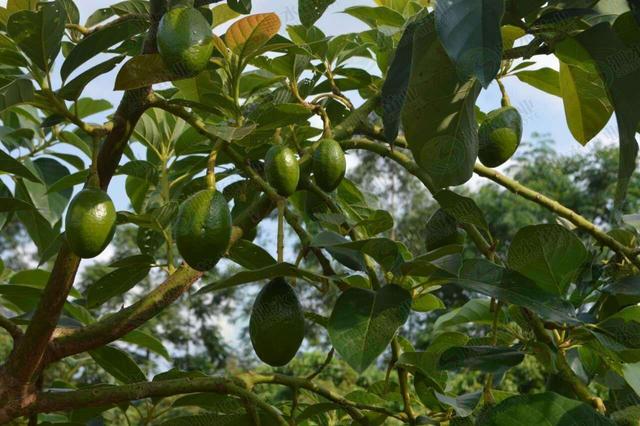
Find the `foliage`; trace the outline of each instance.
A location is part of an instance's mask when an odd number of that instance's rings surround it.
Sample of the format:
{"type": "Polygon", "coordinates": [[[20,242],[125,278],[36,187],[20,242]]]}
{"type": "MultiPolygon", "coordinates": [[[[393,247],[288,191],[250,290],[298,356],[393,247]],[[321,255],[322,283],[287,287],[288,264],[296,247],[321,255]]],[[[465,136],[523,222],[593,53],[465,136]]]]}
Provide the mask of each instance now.
{"type": "MultiPolygon", "coordinates": [[[[636,134],[639,122],[638,13],[624,2],[497,0],[377,0],[375,6],[357,5],[343,11],[367,27],[363,31],[328,37],[314,23],[340,2],[299,0],[300,24],[285,27],[276,13],[251,14],[251,0],[185,2],[127,0],[94,12],[83,25],[73,0],[9,1],[0,11],[0,172],[0,218],[4,245],[33,255],[0,263],[0,327],[5,330],[0,378],[0,423],[28,417],[30,423],[156,422],[166,424],[469,424],[498,426],[515,424],[625,424],[640,407],[637,217],[636,134]],[[596,149],[584,157],[556,159],[546,148],[521,146],[507,176],[478,163],[478,127],[491,115],[475,106],[481,87],[498,84],[503,108],[510,104],[502,79],[514,77],[563,100],[569,130],[583,146],[597,135],[615,111],[620,143],[618,149],[596,149]],[[251,339],[261,359],[280,367],[233,365],[210,322],[212,311],[243,299],[246,284],[278,283],[278,290],[261,292],[252,310],[251,339]],[[76,232],[64,215],[79,187],[99,195],[83,204],[81,241],[97,237],[99,249],[79,252],[76,232]],[[118,106],[85,94],[120,63],[113,88],[124,93],[118,106]],[[422,231],[429,216],[464,233],[441,246],[422,231]],[[290,149],[286,166],[300,169],[274,179],[264,158],[275,146],[290,149]],[[103,224],[94,223],[117,185],[130,205],[103,224]],[[116,220],[113,261],[87,268],[86,258],[99,254],[116,220]],[[250,241],[275,210],[275,241],[250,241]],[[345,177],[345,153],[366,152],[360,171],[345,177]],[[385,192],[379,192],[365,167],[384,161],[385,192]],[[534,66],[541,53],[559,59],[559,71],[534,66]],[[475,174],[501,186],[461,187],[475,174]],[[292,358],[303,336],[314,351],[292,358]],[[192,313],[198,326],[198,348],[192,357],[192,313]],[[285,249],[294,246],[295,256],[285,261],[285,249]],[[523,371],[532,373],[527,387],[522,384],[523,371]],[[286,189],[269,184],[287,178],[286,189]],[[422,334],[411,329],[422,320],[422,334]]],[[[520,127],[506,122],[499,125],[520,138],[520,127]]]]}

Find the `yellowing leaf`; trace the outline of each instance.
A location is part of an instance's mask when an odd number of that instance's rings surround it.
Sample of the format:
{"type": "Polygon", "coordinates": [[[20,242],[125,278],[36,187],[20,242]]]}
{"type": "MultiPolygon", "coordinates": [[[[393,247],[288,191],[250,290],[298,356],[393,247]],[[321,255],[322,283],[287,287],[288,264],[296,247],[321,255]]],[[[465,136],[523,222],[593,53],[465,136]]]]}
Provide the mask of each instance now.
{"type": "Polygon", "coordinates": [[[226,45],[236,54],[241,58],[245,58],[249,57],[268,42],[274,36],[278,33],[281,23],[279,17],[274,13],[265,13],[263,14],[257,14],[248,16],[235,22],[227,31],[225,38],[226,45]]]}

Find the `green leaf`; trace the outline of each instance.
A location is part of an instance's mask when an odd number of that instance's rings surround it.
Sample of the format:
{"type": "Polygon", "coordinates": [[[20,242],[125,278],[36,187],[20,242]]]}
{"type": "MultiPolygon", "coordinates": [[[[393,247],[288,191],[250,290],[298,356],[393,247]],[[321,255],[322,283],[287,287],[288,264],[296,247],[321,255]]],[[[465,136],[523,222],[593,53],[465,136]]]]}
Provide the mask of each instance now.
{"type": "Polygon", "coordinates": [[[234,244],[229,250],[229,252],[226,257],[241,266],[248,269],[257,269],[267,267],[276,264],[276,260],[265,250],[261,247],[251,242],[244,239],[241,239],[234,244]]]}
{"type": "Polygon", "coordinates": [[[504,269],[488,261],[479,259],[472,259],[464,262],[459,278],[451,281],[467,290],[480,293],[495,298],[504,302],[525,307],[535,312],[545,319],[562,323],[574,324],[579,323],[575,316],[575,312],[571,304],[561,299],[557,295],[544,291],[533,282],[524,276],[514,271],[504,269]]]}
{"type": "Polygon", "coordinates": [[[478,391],[461,395],[455,397],[451,397],[435,391],[435,395],[439,402],[453,408],[458,417],[467,417],[471,415],[477,406],[482,396],[482,391],[478,391]]]}
{"type": "Polygon", "coordinates": [[[134,255],[112,261],[108,266],[112,268],[139,267],[149,267],[156,261],[153,257],[147,254],[141,254],[137,255],[134,255]]]}
{"type": "Polygon", "coordinates": [[[0,213],[35,209],[35,207],[27,202],[11,197],[0,197],[0,213]]]}
{"type": "Polygon", "coordinates": [[[474,225],[488,232],[489,228],[482,211],[471,198],[459,195],[452,191],[448,190],[443,190],[436,193],[434,197],[438,202],[443,210],[454,218],[460,223],[474,225]]]}
{"type": "Polygon", "coordinates": [[[84,170],[68,175],[64,176],[59,179],[48,188],[46,192],[47,194],[57,192],[64,191],[77,185],[84,183],[87,179],[89,175],[89,170],[84,170]]]}
{"type": "Polygon", "coordinates": [[[40,0],[8,0],[3,4],[6,4],[6,7],[0,7],[0,21],[5,27],[7,23],[10,16],[15,13],[22,10],[30,10],[35,11],[40,0]]]}
{"type": "Polygon", "coordinates": [[[500,28],[501,20],[505,9],[504,0],[477,0],[473,1],[461,0],[439,0],[435,8],[435,23],[438,36],[448,55],[455,64],[459,73],[464,80],[474,76],[479,80],[483,87],[487,88],[499,71],[502,58],[502,36],[500,28]]]}
{"type": "Polygon", "coordinates": [[[332,344],[349,365],[359,372],[363,372],[386,348],[398,329],[405,323],[409,316],[411,304],[411,294],[404,289],[395,285],[386,285],[376,292],[352,287],[340,295],[333,309],[328,326],[329,336],[332,344]]]}
{"type": "Polygon", "coordinates": [[[579,269],[587,259],[588,254],[581,240],[572,232],[560,225],[554,224],[544,224],[524,227],[517,232],[509,248],[507,263],[509,267],[535,282],[538,286],[547,292],[558,295],[564,295],[569,285],[579,269]]]}
{"type": "Polygon", "coordinates": [[[435,310],[443,309],[446,307],[441,299],[431,293],[426,293],[413,300],[412,305],[412,310],[419,312],[429,312],[435,310]]]}
{"type": "MultiPolygon", "coordinates": [[[[434,330],[438,330],[449,327],[471,323],[478,324],[490,324],[494,318],[490,308],[492,302],[488,299],[471,299],[462,306],[444,314],[438,317],[434,325],[434,330]]],[[[499,321],[504,321],[504,313],[500,312],[499,317],[499,321]]]]}
{"type": "Polygon", "coordinates": [[[109,101],[102,99],[81,98],[77,101],[75,107],[76,112],[79,118],[85,118],[98,113],[110,110],[113,106],[109,101]]]}
{"type": "Polygon", "coordinates": [[[62,88],[58,90],[57,94],[64,99],[69,100],[75,100],[79,98],[86,85],[99,76],[109,72],[115,68],[124,58],[124,56],[116,56],[95,66],[94,66],[82,73],[72,80],[65,84],[62,88]]]}
{"type": "Polygon", "coordinates": [[[134,57],[129,60],[122,66],[117,75],[115,81],[114,90],[130,90],[168,81],[174,81],[193,77],[193,74],[180,74],[168,68],[162,58],[159,54],[143,54],[134,57]]]}
{"type": "Polygon", "coordinates": [[[124,383],[133,383],[146,381],[146,376],[129,355],[125,352],[112,346],[105,346],[88,352],[96,363],[117,380],[124,383]]]}
{"type": "Polygon", "coordinates": [[[10,16],[7,25],[7,32],[26,55],[30,58],[32,62],[45,72],[49,72],[50,65],[56,57],[60,49],[62,37],[65,29],[66,13],[60,1],[46,3],[41,3],[37,12],[25,10],[17,12],[10,16]]]}
{"type": "Polygon", "coordinates": [[[524,359],[524,353],[518,350],[506,347],[484,346],[465,346],[461,347],[452,347],[443,352],[439,360],[439,367],[448,370],[455,370],[465,368],[482,371],[482,372],[499,374],[521,363],[524,359]]]}
{"type": "Polygon", "coordinates": [[[170,355],[167,350],[159,339],[152,335],[146,332],[138,330],[133,330],[121,338],[120,340],[136,345],[149,350],[163,357],[168,361],[172,360],[170,355]]]}
{"type": "Polygon", "coordinates": [[[31,181],[40,183],[41,182],[40,178],[19,161],[14,158],[3,151],[0,151],[0,171],[12,174],[16,176],[22,177],[31,181]]]}
{"type": "Polygon", "coordinates": [[[25,78],[16,78],[10,83],[0,88],[0,112],[1,112],[15,105],[26,103],[34,99],[35,94],[33,84],[31,81],[25,78]]]}
{"type": "Polygon", "coordinates": [[[412,59],[414,33],[419,24],[420,20],[412,20],[407,26],[404,31],[396,49],[393,59],[389,67],[381,92],[381,100],[383,111],[383,120],[385,137],[389,143],[394,143],[399,131],[401,113],[406,97],[409,84],[412,59]]]}
{"type": "Polygon", "coordinates": [[[240,140],[244,138],[253,132],[257,128],[255,123],[244,124],[242,127],[237,127],[226,125],[219,124],[217,125],[207,125],[206,127],[208,131],[227,142],[231,142],[236,140],[240,140]]]}
{"type": "Polygon", "coordinates": [[[542,425],[565,426],[585,425],[594,426],[615,426],[614,422],[604,417],[588,405],[582,402],[567,398],[552,392],[547,392],[538,394],[521,395],[508,398],[490,409],[478,422],[478,426],[523,426],[542,425]]]}
{"type": "Polygon", "coordinates": [[[87,308],[95,308],[111,298],[127,291],[146,278],[149,272],[149,267],[123,267],[110,272],[88,286],[86,292],[87,308]]]}
{"type": "Polygon", "coordinates": [[[247,16],[233,23],[226,32],[224,41],[229,49],[243,60],[251,57],[261,48],[274,36],[278,33],[281,24],[278,16],[274,13],[264,13],[247,16]]]}
{"type": "Polygon", "coordinates": [[[430,175],[436,187],[440,188],[462,184],[471,178],[478,151],[478,139],[474,105],[480,91],[480,85],[473,79],[462,84],[458,79],[454,66],[441,45],[436,34],[432,15],[428,15],[423,22],[424,29],[414,33],[411,74],[408,92],[411,95],[406,98],[402,113],[402,120],[408,144],[418,165],[430,175]]]}
{"type": "Polygon", "coordinates": [[[345,13],[358,19],[364,22],[372,28],[385,27],[401,27],[404,25],[405,21],[404,17],[399,13],[389,8],[382,6],[377,7],[363,6],[353,6],[344,10],[345,13]]]}
{"type": "Polygon", "coordinates": [[[310,243],[310,247],[326,248],[330,251],[340,250],[344,252],[345,250],[354,253],[365,254],[369,255],[387,271],[395,270],[400,267],[403,262],[403,258],[399,246],[396,242],[386,238],[375,238],[353,241],[347,239],[336,233],[329,231],[323,231],[314,237],[310,243]]]}
{"type": "Polygon", "coordinates": [[[611,52],[624,52],[628,53],[623,62],[628,64],[640,62],[640,54],[628,44],[635,45],[640,41],[640,30],[629,12],[617,19],[615,30],[607,23],[601,23],[592,27],[576,36],[577,41],[587,50],[595,62],[609,94],[609,98],[615,110],[620,143],[618,178],[614,203],[616,208],[620,207],[625,198],[631,177],[635,169],[638,150],[638,146],[635,135],[640,117],[640,99],[633,93],[640,93],[640,71],[637,67],[617,69],[622,66],[622,62],[612,62],[611,52]]]}
{"type": "Polygon", "coordinates": [[[252,6],[252,1],[250,0],[228,0],[228,4],[231,9],[232,10],[238,13],[243,14],[247,14],[251,12],[252,6]]]}
{"type": "Polygon", "coordinates": [[[43,183],[39,183],[26,180],[21,181],[16,187],[16,197],[20,198],[32,204],[37,208],[39,213],[45,217],[51,225],[55,225],[61,218],[63,213],[67,206],[72,194],[71,188],[57,192],[48,192],[48,188],[62,178],[70,174],[68,168],[52,158],[40,157],[33,161],[27,160],[24,165],[38,176],[43,183]]]}
{"type": "Polygon", "coordinates": [[[72,72],[85,62],[120,42],[130,39],[133,36],[146,30],[149,24],[145,18],[135,16],[129,19],[122,20],[107,24],[80,41],[71,51],[63,63],[61,69],[61,74],[62,80],[66,80],[72,72]]]}
{"type": "Polygon", "coordinates": [[[305,27],[309,27],[313,26],[316,21],[321,17],[329,6],[335,2],[335,0],[298,0],[298,14],[300,21],[305,27]]]}
{"type": "Polygon", "coordinates": [[[242,271],[228,277],[206,285],[199,289],[196,294],[201,294],[220,290],[237,286],[242,284],[251,283],[273,278],[289,276],[308,279],[312,281],[322,282],[326,282],[328,279],[320,275],[300,269],[289,263],[278,263],[266,267],[246,271],[242,271]]]}
{"type": "Polygon", "coordinates": [[[540,90],[555,96],[562,97],[561,93],[559,75],[558,71],[547,67],[546,67],[535,70],[528,70],[520,71],[514,75],[521,81],[530,85],[540,90]]]}
{"type": "Polygon", "coordinates": [[[564,40],[556,46],[555,53],[561,59],[559,77],[561,93],[568,125],[572,134],[577,141],[584,145],[600,132],[608,122],[613,112],[613,108],[609,102],[607,92],[602,81],[588,52],[574,39],[569,38],[564,40]]]}

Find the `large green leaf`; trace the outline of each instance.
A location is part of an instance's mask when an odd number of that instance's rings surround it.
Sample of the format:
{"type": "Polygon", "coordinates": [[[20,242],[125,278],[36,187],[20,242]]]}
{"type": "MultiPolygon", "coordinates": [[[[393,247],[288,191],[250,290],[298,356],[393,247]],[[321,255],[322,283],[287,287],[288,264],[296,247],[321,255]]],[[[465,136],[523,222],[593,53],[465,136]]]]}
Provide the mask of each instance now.
{"type": "Polygon", "coordinates": [[[120,63],[124,58],[124,56],[116,56],[105,61],[93,67],[82,73],[72,80],[67,83],[57,92],[59,96],[67,100],[75,100],[79,98],[85,86],[97,77],[114,69],[116,65],[120,63]]]}
{"type": "Polygon", "coordinates": [[[119,21],[106,25],[85,38],[74,47],[64,61],[61,68],[61,77],[65,81],[73,71],[85,62],[118,43],[127,40],[131,37],[146,30],[149,24],[145,18],[139,17],[132,17],[134,18],[119,21]]]}
{"type": "Polygon", "coordinates": [[[588,254],[580,239],[572,232],[557,224],[541,224],[522,228],[517,232],[509,248],[508,257],[508,263],[509,267],[530,279],[547,292],[558,295],[563,295],[580,267],[586,261],[588,254]]]}
{"type": "Polygon", "coordinates": [[[262,13],[248,16],[237,21],[229,27],[225,35],[225,42],[228,48],[242,59],[249,58],[253,55],[269,41],[272,37],[278,33],[281,24],[278,16],[274,13],[262,13]]]}
{"type": "Polygon", "coordinates": [[[521,363],[524,359],[524,353],[518,350],[513,348],[489,346],[460,346],[447,349],[441,356],[439,360],[439,366],[444,369],[450,370],[454,369],[467,368],[474,370],[479,370],[488,373],[501,373],[521,363]]]}
{"type": "Polygon", "coordinates": [[[394,10],[384,6],[375,7],[367,6],[353,6],[344,10],[344,13],[348,14],[364,22],[372,28],[385,27],[402,27],[405,20],[401,14],[394,10]]]}
{"type": "Polygon", "coordinates": [[[121,382],[126,383],[133,383],[146,381],[145,375],[132,358],[125,352],[112,346],[105,346],[88,352],[96,363],[112,376],[121,382]]]}
{"type": "Polygon", "coordinates": [[[442,190],[435,194],[434,196],[444,211],[453,217],[459,222],[474,225],[484,230],[489,230],[486,220],[482,211],[471,198],[459,195],[452,191],[448,190],[442,190]]]}
{"type": "Polygon", "coordinates": [[[576,140],[584,145],[600,132],[608,122],[613,112],[613,108],[608,99],[607,92],[602,81],[588,52],[574,39],[568,38],[556,46],[556,55],[561,58],[559,77],[560,88],[569,129],[576,140]]]}
{"type": "Polygon", "coordinates": [[[169,353],[160,340],[154,336],[146,332],[139,330],[133,330],[120,339],[126,342],[133,344],[149,350],[161,356],[167,360],[167,361],[171,361],[171,357],[169,353]]]}
{"type": "Polygon", "coordinates": [[[52,158],[45,158],[41,157],[36,159],[32,162],[27,160],[25,164],[32,172],[38,176],[43,183],[24,180],[16,187],[16,196],[20,196],[23,200],[30,201],[47,220],[53,225],[60,219],[72,195],[72,189],[68,188],[57,192],[48,192],[49,187],[56,183],[61,179],[70,175],[68,168],[52,158]]]}
{"type": "Polygon", "coordinates": [[[408,318],[411,306],[411,294],[404,289],[395,285],[386,285],[376,292],[370,290],[355,288],[349,289],[340,295],[333,309],[328,326],[329,336],[332,344],[349,365],[359,372],[363,372],[386,348],[400,326],[404,324],[408,318]]]}
{"type": "Polygon", "coordinates": [[[562,426],[575,426],[579,425],[598,426],[615,426],[615,423],[600,414],[588,405],[582,402],[564,397],[552,392],[536,394],[521,395],[508,398],[489,410],[485,415],[481,416],[478,426],[541,426],[545,425],[562,426]]]}
{"type": "MultiPolygon", "coordinates": [[[[492,302],[488,299],[471,299],[462,306],[452,310],[438,317],[434,325],[434,330],[439,330],[443,328],[471,323],[478,324],[491,324],[494,315],[490,308],[492,302]]],[[[500,321],[504,319],[504,313],[500,311],[499,316],[500,321]]]]}
{"type": "Polygon", "coordinates": [[[0,150],[0,172],[10,173],[18,177],[22,177],[31,181],[36,182],[41,182],[39,177],[28,168],[22,163],[3,151],[0,150]]]}
{"type": "Polygon", "coordinates": [[[96,307],[113,297],[121,294],[129,290],[148,275],[149,271],[149,267],[143,267],[135,266],[133,267],[125,267],[117,269],[105,275],[93,283],[89,285],[86,291],[87,307],[92,308],[96,307]]]}
{"type": "Polygon", "coordinates": [[[534,70],[524,70],[517,73],[514,75],[521,81],[530,85],[538,89],[555,96],[562,96],[560,88],[559,75],[558,71],[547,67],[534,70]]]}
{"type": "Polygon", "coordinates": [[[252,6],[252,0],[228,0],[228,4],[231,10],[241,14],[247,14],[251,12],[252,6]]]}
{"type": "Polygon", "coordinates": [[[440,40],[451,60],[455,63],[460,75],[464,80],[474,75],[486,89],[496,76],[499,70],[502,58],[502,37],[500,26],[505,7],[504,0],[439,0],[435,9],[435,17],[436,29],[440,40]]]}
{"type": "Polygon", "coordinates": [[[34,90],[33,83],[29,80],[25,78],[17,78],[8,84],[0,88],[0,112],[1,112],[15,105],[30,102],[34,97],[34,90]]]}
{"type": "Polygon", "coordinates": [[[465,289],[493,297],[506,303],[510,303],[528,308],[547,320],[574,324],[578,323],[573,306],[556,295],[543,290],[528,278],[514,271],[504,269],[490,262],[480,259],[472,259],[464,262],[459,278],[451,281],[465,289]]]}
{"type": "Polygon", "coordinates": [[[447,55],[439,41],[434,28],[433,16],[429,15],[425,18],[420,31],[416,31],[414,36],[410,82],[402,114],[402,122],[408,144],[418,165],[428,173],[437,187],[460,185],[471,178],[478,151],[477,125],[474,106],[481,87],[475,79],[461,83],[458,79],[454,65],[447,55]]]}
{"type": "Polygon", "coordinates": [[[329,279],[309,271],[302,270],[289,263],[276,263],[262,268],[244,271],[239,272],[230,276],[204,286],[196,294],[207,293],[237,286],[243,284],[257,282],[268,279],[285,276],[303,278],[313,281],[325,282],[329,279]]]}
{"type": "Polygon", "coordinates": [[[8,0],[2,4],[6,4],[6,7],[0,7],[0,23],[6,26],[7,23],[10,16],[15,13],[22,10],[30,10],[35,11],[40,0],[8,0]]]}
{"type": "Polygon", "coordinates": [[[20,11],[10,16],[7,25],[7,32],[21,49],[31,60],[37,66],[43,71],[48,72],[52,63],[60,50],[61,40],[65,30],[66,12],[62,4],[58,1],[41,3],[37,12],[26,10],[20,11]]]}
{"type": "Polygon", "coordinates": [[[323,14],[326,11],[327,7],[335,2],[335,0],[298,0],[298,13],[300,21],[303,25],[307,27],[311,27],[323,14]]]}
{"type": "Polygon", "coordinates": [[[383,120],[385,137],[389,143],[394,143],[399,131],[401,113],[405,100],[409,83],[412,60],[414,33],[420,22],[419,18],[423,14],[419,14],[416,18],[409,23],[405,29],[396,49],[393,59],[387,71],[386,78],[381,91],[381,100],[383,111],[383,120]]]}
{"type": "Polygon", "coordinates": [[[601,23],[592,27],[576,36],[577,41],[587,50],[596,63],[599,73],[607,88],[611,102],[614,106],[620,142],[618,179],[615,197],[615,205],[618,209],[624,201],[631,177],[636,167],[636,161],[638,150],[638,144],[635,138],[636,129],[640,120],[640,97],[633,95],[640,92],[640,68],[628,65],[640,63],[640,53],[632,47],[640,43],[640,31],[631,14],[627,13],[616,20],[615,30],[607,23],[601,23]],[[625,55],[624,59],[616,57],[612,52],[618,52],[625,55]]]}
{"type": "Polygon", "coordinates": [[[395,270],[401,266],[403,261],[400,245],[394,241],[387,238],[375,238],[353,241],[347,239],[336,233],[329,231],[323,231],[314,237],[310,245],[313,247],[325,248],[332,252],[350,252],[354,255],[359,254],[366,254],[370,256],[386,270],[389,271],[395,270]]]}

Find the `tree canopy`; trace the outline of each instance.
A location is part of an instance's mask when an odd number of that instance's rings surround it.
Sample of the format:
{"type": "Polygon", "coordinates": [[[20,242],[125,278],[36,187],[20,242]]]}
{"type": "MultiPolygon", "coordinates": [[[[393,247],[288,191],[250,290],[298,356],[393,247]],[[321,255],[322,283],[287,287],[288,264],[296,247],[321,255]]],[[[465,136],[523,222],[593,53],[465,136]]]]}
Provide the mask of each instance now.
{"type": "Polygon", "coordinates": [[[70,0],[36,1],[9,0],[0,10],[0,226],[3,230],[0,269],[0,326],[4,340],[0,373],[0,423],[86,424],[96,422],[153,424],[314,425],[378,424],[506,425],[636,424],[640,412],[638,255],[637,130],[640,119],[640,15],[636,1],[439,0],[382,0],[343,9],[365,29],[328,36],[315,23],[341,2],[298,0],[298,24],[283,25],[276,12],[252,13],[251,0],[126,0],[94,11],[81,23],[79,5],[70,0]],[[521,112],[511,104],[504,80],[515,80],[562,99],[567,127],[578,144],[588,145],[615,116],[619,146],[590,149],[583,155],[558,157],[545,143],[524,144],[521,112]],[[224,361],[229,350],[210,321],[215,314],[233,318],[239,308],[251,319],[244,335],[257,357],[236,366],[224,361]],[[500,109],[484,112],[477,106],[480,92],[494,84],[500,89],[500,109]],[[106,77],[120,97],[118,105],[92,96],[106,77]],[[559,61],[557,69],[540,66],[543,56],[559,61]],[[129,206],[120,208],[115,187],[129,206]]]}

